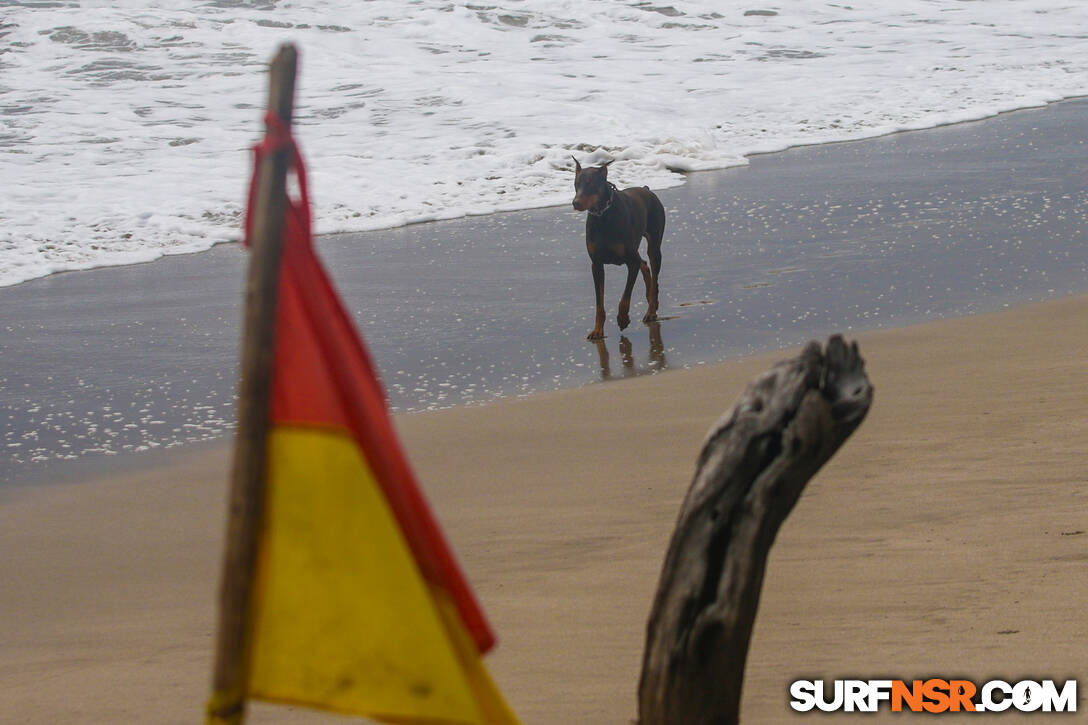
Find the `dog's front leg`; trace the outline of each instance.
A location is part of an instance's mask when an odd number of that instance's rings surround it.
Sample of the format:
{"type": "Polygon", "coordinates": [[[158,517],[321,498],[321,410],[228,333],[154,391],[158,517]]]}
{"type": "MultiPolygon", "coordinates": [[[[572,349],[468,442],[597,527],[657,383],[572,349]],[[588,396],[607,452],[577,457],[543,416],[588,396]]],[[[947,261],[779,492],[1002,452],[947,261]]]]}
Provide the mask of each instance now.
{"type": "Polygon", "coordinates": [[[630,299],[633,288],[640,271],[640,265],[641,259],[636,257],[635,261],[627,263],[628,269],[628,274],[623,295],[620,302],[618,311],[617,320],[618,325],[621,330],[626,329],[630,322],[629,312],[630,304],[630,299]]]}
{"type": "Polygon", "coordinates": [[[592,273],[594,284],[596,305],[595,310],[595,323],[594,327],[587,336],[587,339],[595,340],[604,338],[603,327],[605,319],[604,298],[604,281],[605,277],[603,264],[594,262],[592,265],[592,273]]]}

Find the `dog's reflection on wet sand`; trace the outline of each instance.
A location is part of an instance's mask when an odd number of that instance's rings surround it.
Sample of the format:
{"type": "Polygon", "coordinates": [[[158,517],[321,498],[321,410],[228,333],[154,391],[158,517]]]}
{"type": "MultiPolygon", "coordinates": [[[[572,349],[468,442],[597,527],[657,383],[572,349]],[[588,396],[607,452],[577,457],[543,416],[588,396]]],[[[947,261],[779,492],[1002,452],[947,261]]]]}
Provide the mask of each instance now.
{"type": "MultiPolygon", "coordinates": [[[[620,379],[655,373],[667,368],[666,354],[662,336],[660,322],[645,323],[649,331],[650,348],[644,363],[640,364],[636,363],[631,340],[626,335],[620,334],[618,348],[621,363],[620,379]]],[[[611,366],[611,356],[605,339],[592,340],[598,352],[601,380],[606,381],[614,378],[611,366]]]]}

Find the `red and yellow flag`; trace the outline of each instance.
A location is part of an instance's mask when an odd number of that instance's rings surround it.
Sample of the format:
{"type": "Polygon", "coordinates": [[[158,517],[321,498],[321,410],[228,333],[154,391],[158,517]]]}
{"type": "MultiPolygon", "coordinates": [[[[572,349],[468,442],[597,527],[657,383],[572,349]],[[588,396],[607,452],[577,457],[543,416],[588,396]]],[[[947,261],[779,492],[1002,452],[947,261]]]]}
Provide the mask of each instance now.
{"type": "Polygon", "coordinates": [[[247,697],[314,707],[396,723],[504,724],[517,722],[480,660],[496,640],[422,495],[398,440],[371,359],[315,253],[312,243],[304,167],[294,152],[301,199],[288,202],[278,296],[265,512],[260,534],[249,644],[247,697]]]}

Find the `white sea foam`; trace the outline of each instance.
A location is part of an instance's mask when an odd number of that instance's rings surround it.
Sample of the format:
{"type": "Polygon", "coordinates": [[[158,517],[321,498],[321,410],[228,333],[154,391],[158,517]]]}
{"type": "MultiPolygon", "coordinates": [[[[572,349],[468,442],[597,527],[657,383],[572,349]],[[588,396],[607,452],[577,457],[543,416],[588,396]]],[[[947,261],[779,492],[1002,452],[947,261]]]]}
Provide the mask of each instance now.
{"type": "Polygon", "coordinates": [[[661,187],[683,182],[675,171],[742,165],[746,154],[946,124],[1088,93],[1088,4],[1057,0],[872,0],[854,5],[796,0],[660,0],[534,0],[464,3],[445,0],[218,0],[211,2],[120,2],[15,0],[4,5],[0,28],[0,286],[64,270],[142,261],[237,238],[249,160],[247,149],[257,135],[265,91],[264,64],[282,40],[301,47],[297,135],[310,162],[318,232],[363,230],[500,210],[565,203],[571,195],[571,153],[587,163],[615,157],[615,180],[661,187]]]}

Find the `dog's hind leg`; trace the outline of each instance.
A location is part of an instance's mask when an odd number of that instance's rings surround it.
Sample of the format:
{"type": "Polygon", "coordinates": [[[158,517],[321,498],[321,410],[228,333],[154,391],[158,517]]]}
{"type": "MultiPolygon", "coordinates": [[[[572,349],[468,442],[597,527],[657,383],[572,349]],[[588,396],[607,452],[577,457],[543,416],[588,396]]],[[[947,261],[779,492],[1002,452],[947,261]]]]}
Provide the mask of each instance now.
{"type": "Polygon", "coordinates": [[[644,324],[656,320],[657,303],[655,285],[655,279],[652,274],[651,269],[646,261],[641,260],[640,267],[646,290],[646,295],[648,306],[647,312],[643,319],[644,324]]]}
{"type": "Polygon", "coordinates": [[[657,320],[657,313],[659,306],[659,279],[662,261],[661,248],[665,223],[665,215],[664,208],[654,196],[654,203],[650,204],[647,211],[647,226],[645,234],[647,241],[647,251],[652,279],[652,289],[649,279],[646,278],[647,296],[649,307],[643,322],[652,322],[657,320]]]}
{"type": "Polygon", "coordinates": [[[655,244],[654,237],[648,237],[648,255],[650,262],[648,266],[643,262],[643,275],[646,287],[648,306],[647,312],[643,319],[644,324],[657,320],[657,313],[659,306],[659,279],[662,257],[660,247],[661,237],[657,236],[655,244]]]}

